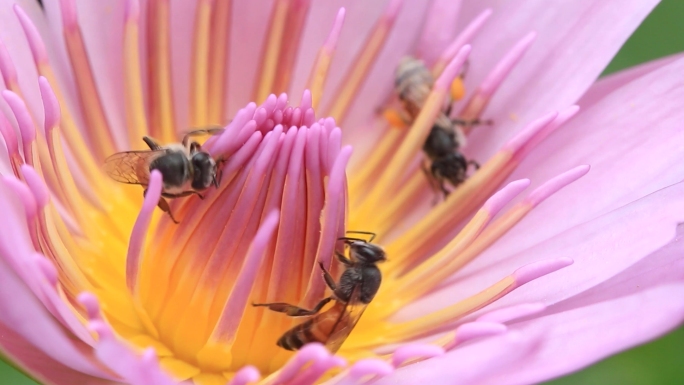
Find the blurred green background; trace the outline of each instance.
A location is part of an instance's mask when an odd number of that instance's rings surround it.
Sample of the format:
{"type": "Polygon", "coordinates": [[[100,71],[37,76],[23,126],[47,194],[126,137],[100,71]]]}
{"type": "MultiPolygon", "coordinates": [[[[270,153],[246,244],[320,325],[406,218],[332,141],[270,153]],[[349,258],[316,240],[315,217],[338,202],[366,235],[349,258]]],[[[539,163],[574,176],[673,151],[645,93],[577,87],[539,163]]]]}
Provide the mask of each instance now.
{"type": "MultiPolygon", "coordinates": [[[[611,357],[584,370],[553,381],[547,382],[546,385],[566,385],[575,384],[592,385],[597,384],[647,385],[658,384],[666,385],[673,384],[684,384],[684,326],[659,339],[611,357]]],[[[671,54],[684,51],[684,0],[663,0],[628,41],[603,73],[608,74],[641,63],[671,54]]],[[[36,385],[36,383],[0,359],[0,385],[36,385]]]]}

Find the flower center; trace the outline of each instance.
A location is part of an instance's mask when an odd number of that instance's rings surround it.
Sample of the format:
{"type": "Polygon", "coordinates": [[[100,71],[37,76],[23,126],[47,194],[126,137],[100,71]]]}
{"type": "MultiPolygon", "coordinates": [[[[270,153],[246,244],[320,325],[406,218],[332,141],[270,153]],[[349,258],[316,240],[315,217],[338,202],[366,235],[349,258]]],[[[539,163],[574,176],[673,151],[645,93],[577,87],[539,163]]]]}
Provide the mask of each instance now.
{"type": "MultiPolygon", "coordinates": [[[[24,201],[33,245],[57,266],[60,293],[82,322],[104,319],[120,338],[140,348],[154,347],[162,366],[176,377],[203,383],[223,383],[244,365],[254,365],[276,383],[287,377],[316,378],[342,361],[304,349],[280,371],[295,354],[276,347],[279,336],[302,321],[249,304],[283,302],[309,309],[326,296],[326,286],[318,267],[320,261],[337,278],[344,268],[333,257],[345,248],[336,240],[348,230],[376,232],[388,255],[379,292],[339,353],[351,362],[377,356],[395,366],[453,348],[473,336],[499,332],[512,313],[492,317],[493,327],[468,334],[468,316],[527,282],[572,263],[567,259],[543,261],[518,269],[481,292],[412,317],[401,314],[405,306],[417,306],[552,194],[587,173],[588,166],[579,166],[547,182],[500,216],[501,210],[530,184],[527,180],[512,181],[497,191],[533,147],[578,112],[575,106],[531,122],[443,201],[433,206],[428,182],[420,168],[423,143],[451,97],[464,93],[458,77],[470,51],[469,43],[492,11],[486,11],[476,18],[429,68],[435,79],[425,100],[407,128],[392,128],[381,117],[375,118],[376,141],[358,154],[347,179],[346,171],[352,148],[342,145],[343,131],[336,125],[345,120],[391,32],[402,2],[392,0],[373,28],[340,87],[330,96],[323,94],[345,15],[344,8],[337,13],[329,36],[318,53],[299,106],[290,106],[285,91],[290,87],[309,2],[275,1],[262,53],[258,80],[252,94],[263,104],[250,103],[229,120],[227,102],[230,2],[205,0],[197,1],[188,101],[190,126],[227,125],[224,133],[201,144],[216,159],[225,159],[220,187],[174,201],[170,207],[179,225],[155,208],[165,187],[159,172],[152,172],[143,201],[140,186],[124,186],[107,179],[98,166],[106,156],[118,151],[145,149],[141,136],[150,135],[164,144],[177,142],[179,124],[172,95],[170,1],[148,0],[146,14],[146,41],[140,42],[141,19],[137,0],[126,1],[123,50],[126,132],[113,130],[107,117],[107,106],[100,97],[77,20],[74,0],[61,0],[65,43],[75,73],[78,113],[67,108],[71,102],[58,87],[43,42],[28,17],[15,7],[31,49],[38,73],[45,118],[43,130],[37,130],[11,71],[2,72],[9,91],[2,92],[20,128],[22,152],[10,123],[0,114],[0,127],[16,178],[8,182],[18,189],[29,189],[36,202],[24,201]],[[464,324],[453,333],[431,338],[431,347],[383,351],[385,344],[402,344],[464,324]],[[101,305],[101,313],[78,298],[83,291],[94,293],[101,305]],[[317,118],[313,110],[320,106],[332,118],[317,118]],[[83,138],[76,121],[88,127],[83,138]],[[143,72],[141,50],[147,60],[143,72]]],[[[515,45],[463,104],[457,118],[464,120],[480,119],[490,99],[535,39],[532,33],[515,45]]]]}

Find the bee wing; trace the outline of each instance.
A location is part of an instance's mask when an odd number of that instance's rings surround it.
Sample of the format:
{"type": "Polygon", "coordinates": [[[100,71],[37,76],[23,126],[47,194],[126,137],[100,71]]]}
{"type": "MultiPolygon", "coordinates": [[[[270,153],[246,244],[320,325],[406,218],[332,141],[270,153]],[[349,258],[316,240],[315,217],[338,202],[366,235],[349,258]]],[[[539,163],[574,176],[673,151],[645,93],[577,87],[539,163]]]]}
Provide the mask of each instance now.
{"type": "Polygon", "coordinates": [[[149,164],[155,159],[165,153],[165,150],[145,151],[131,151],[115,153],[104,160],[104,171],[113,179],[122,183],[147,185],[149,182],[149,164]]]}
{"type": "Polygon", "coordinates": [[[344,310],[340,315],[333,328],[325,345],[332,354],[336,353],[350,334],[368,305],[360,302],[360,285],[356,285],[353,290],[349,300],[346,305],[344,310]]]}

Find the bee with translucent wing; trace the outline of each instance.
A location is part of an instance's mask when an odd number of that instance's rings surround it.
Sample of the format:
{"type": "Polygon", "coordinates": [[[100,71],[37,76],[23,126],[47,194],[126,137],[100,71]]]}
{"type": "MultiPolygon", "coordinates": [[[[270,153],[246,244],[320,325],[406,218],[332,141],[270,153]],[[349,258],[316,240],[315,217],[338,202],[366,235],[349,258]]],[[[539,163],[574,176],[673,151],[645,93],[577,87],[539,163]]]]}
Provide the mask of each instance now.
{"type": "Polygon", "coordinates": [[[252,306],[263,306],[277,312],[281,312],[293,317],[313,316],[311,318],[284,333],[281,338],[277,341],[277,345],[288,350],[297,350],[307,343],[314,342],[319,342],[325,345],[328,350],[333,353],[337,352],[351,332],[360,318],[368,304],[372,301],[381,284],[381,274],[376,264],[386,260],[386,255],[383,249],[376,245],[371,243],[375,237],[374,233],[351,231],[347,233],[371,235],[369,240],[353,237],[346,237],[340,238],[349,248],[349,258],[339,252],[335,253],[338,261],[344,265],[345,269],[337,283],[323,265],[319,263],[322,274],[327,286],[333,291],[332,295],[323,299],[311,310],[305,309],[286,303],[276,303],[254,304],[252,306]],[[331,301],[335,301],[334,305],[325,311],[321,312],[322,308],[331,301]]]}
{"type": "Polygon", "coordinates": [[[175,143],[163,146],[158,144],[155,140],[146,136],[142,139],[151,150],[117,152],[104,160],[104,170],[113,179],[122,183],[142,185],[145,189],[143,194],[146,194],[152,170],[157,170],[162,174],[163,180],[162,196],[159,201],[158,207],[168,214],[175,223],[179,223],[174,217],[165,198],[175,198],[188,196],[194,194],[204,199],[200,192],[208,188],[212,185],[218,187],[221,175],[218,166],[224,160],[212,158],[210,154],[202,149],[200,143],[189,140],[193,137],[204,135],[217,135],[223,132],[223,128],[211,127],[188,132],[183,138],[181,143],[175,143]]]}

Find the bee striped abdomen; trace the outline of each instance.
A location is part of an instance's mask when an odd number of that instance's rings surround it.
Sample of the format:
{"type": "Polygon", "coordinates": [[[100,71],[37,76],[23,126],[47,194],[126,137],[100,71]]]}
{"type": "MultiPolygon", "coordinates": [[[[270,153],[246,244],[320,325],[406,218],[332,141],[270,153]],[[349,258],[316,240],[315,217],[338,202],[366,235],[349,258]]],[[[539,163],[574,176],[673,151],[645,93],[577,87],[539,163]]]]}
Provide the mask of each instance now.
{"type": "Polygon", "coordinates": [[[345,307],[345,303],[337,302],[333,307],[294,327],[288,331],[277,341],[277,345],[288,350],[298,350],[305,344],[313,342],[326,343],[334,328],[339,318],[345,307]]]}

